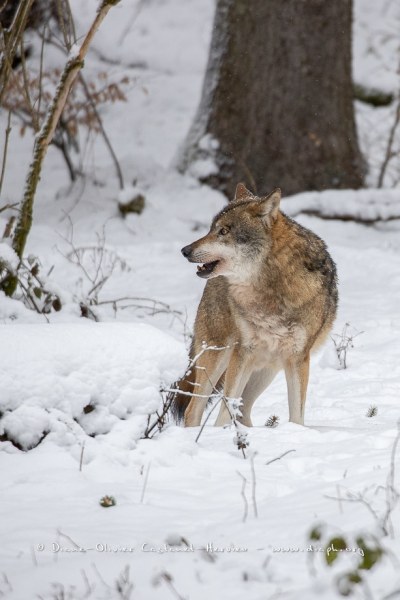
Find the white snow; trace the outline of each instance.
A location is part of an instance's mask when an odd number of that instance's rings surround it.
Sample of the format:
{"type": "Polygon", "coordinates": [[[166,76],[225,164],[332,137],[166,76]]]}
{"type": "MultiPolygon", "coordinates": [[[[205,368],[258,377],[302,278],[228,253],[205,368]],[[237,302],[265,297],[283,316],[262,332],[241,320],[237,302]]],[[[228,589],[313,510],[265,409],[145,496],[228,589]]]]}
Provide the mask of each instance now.
{"type": "Polygon", "coordinates": [[[0,264],[2,263],[6,265],[10,270],[15,271],[18,267],[19,263],[19,259],[17,255],[13,249],[8,243],[4,242],[0,242],[0,264]]]}
{"type": "Polygon", "coordinates": [[[319,213],[322,217],[352,219],[368,222],[387,221],[393,219],[400,219],[400,191],[396,189],[364,189],[360,190],[329,190],[322,192],[305,192],[283,200],[282,209],[291,216],[296,216],[301,213],[319,213]]]}
{"type": "MultiPolygon", "coordinates": [[[[340,335],[346,322],[357,335],[347,355],[347,369],[339,369],[333,341],[312,358],[305,427],[289,424],[285,378],[281,373],[254,406],[254,428],[246,430],[246,460],[234,444],[235,429],[206,426],[196,444],[199,428],[187,429],[170,424],[152,439],[141,439],[148,412],[160,407],[160,386],[169,385],[184,371],[193,321],[204,284],[180,254],[180,248],[207,232],[212,216],[224,205],[224,197],[188,176],[180,176],[170,166],[196,112],[207,57],[214,9],[214,0],[153,0],[147,3],[122,2],[110,11],[84,64],[88,79],[103,70],[116,81],[126,74],[133,79],[127,102],[101,107],[104,123],[122,167],[128,193],[139,188],[147,191],[144,213],[121,218],[116,205],[120,195],[113,165],[101,139],[81,140],[85,176],[71,186],[59,153],[51,146],[38,191],[26,254],[39,257],[45,284],[62,298],[63,310],[45,317],[25,308],[21,301],[0,296],[0,440],[0,597],[10,600],[33,598],[165,600],[176,597],[200,600],[206,598],[312,600],[339,598],[334,577],[353,568],[360,555],[358,535],[376,534],[388,554],[365,576],[371,599],[380,600],[400,587],[395,558],[400,553],[399,504],[393,509],[393,533],[382,538],[377,524],[387,509],[386,491],[400,410],[400,220],[386,220],[400,215],[395,167],[384,184],[395,189],[309,193],[283,200],[284,210],[325,239],[339,270],[340,308],[333,333],[340,335]],[[321,549],[333,535],[345,535],[351,552],[343,553],[331,568],[327,567],[321,549]],[[312,217],[315,208],[331,218],[340,215],[383,219],[377,226],[312,217]],[[323,538],[310,553],[309,531],[317,524],[324,524],[323,538]],[[96,323],[81,317],[79,303],[85,301],[101,322],[96,323]],[[363,503],[346,501],[348,493],[361,494],[378,517],[363,503]],[[99,502],[106,494],[115,497],[116,505],[106,509],[99,502]],[[276,427],[264,427],[271,414],[280,418],[276,427]],[[249,514],[244,518],[243,476],[249,514]],[[377,416],[366,417],[369,407],[377,407],[377,416]],[[253,483],[258,516],[254,515],[253,483]],[[102,280],[97,296],[91,290],[102,280]]],[[[355,80],[395,91],[397,60],[393,38],[383,44],[383,32],[392,32],[396,21],[396,2],[355,1],[355,80]]],[[[371,166],[370,184],[375,184],[394,110],[357,106],[359,136],[371,166]]],[[[18,121],[14,119],[1,204],[19,201],[34,139],[29,132],[20,139],[18,121]]],[[[83,35],[99,3],[71,1],[79,37],[83,35]]],[[[2,243],[0,257],[16,265],[12,250],[2,243]]],[[[54,49],[45,60],[53,67],[60,64],[61,57],[54,49]]],[[[0,232],[12,213],[0,212],[0,232]]],[[[4,135],[7,114],[0,114],[0,135],[4,135]]],[[[41,43],[36,43],[33,58],[39,60],[41,43]]],[[[393,485],[400,490],[397,470],[393,485]]]]}
{"type": "Polygon", "coordinates": [[[0,387],[3,391],[1,405],[3,416],[0,425],[0,435],[6,433],[9,438],[25,450],[35,445],[44,433],[64,445],[69,423],[81,431],[79,443],[88,435],[109,434],[110,439],[117,439],[126,427],[130,427],[129,447],[133,447],[144,431],[148,416],[160,408],[160,388],[174,382],[185,369],[186,355],[181,345],[162,332],[146,324],[110,323],[94,324],[86,320],[81,323],[45,325],[2,326],[2,336],[9,341],[0,354],[0,387]],[[60,427],[59,414],[63,417],[65,428],[60,427]],[[24,367],[21,373],[21,363],[24,367]],[[89,408],[91,412],[84,413],[89,408]]]}

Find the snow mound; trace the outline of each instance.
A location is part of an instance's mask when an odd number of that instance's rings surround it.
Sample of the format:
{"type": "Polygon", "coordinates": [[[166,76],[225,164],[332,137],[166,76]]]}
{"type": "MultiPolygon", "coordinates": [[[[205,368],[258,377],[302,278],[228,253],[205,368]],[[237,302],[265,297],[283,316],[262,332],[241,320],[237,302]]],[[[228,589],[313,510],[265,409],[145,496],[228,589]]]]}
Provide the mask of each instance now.
{"type": "Polygon", "coordinates": [[[105,437],[119,447],[132,448],[143,433],[149,415],[161,407],[160,387],[176,380],[184,372],[186,357],[184,346],[166,334],[150,326],[142,324],[100,323],[85,322],[72,324],[40,325],[6,325],[2,327],[3,343],[0,350],[0,388],[2,392],[0,400],[0,436],[24,450],[33,448],[47,435],[60,445],[81,445],[90,437],[105,437]]]}
{"type": "Polygon", "coordinates": [[[314,214],[327,218],[332,218],[358,220],[364,222],[386,221],[394,219],[400,219],[400,194],[398,190],[393,189],[363,189],[361,190],[329,190],[321,192],[306,192],[284,199],[282,203],[282,209],[290,216],[295,216],[301,213],[314,214]]]}

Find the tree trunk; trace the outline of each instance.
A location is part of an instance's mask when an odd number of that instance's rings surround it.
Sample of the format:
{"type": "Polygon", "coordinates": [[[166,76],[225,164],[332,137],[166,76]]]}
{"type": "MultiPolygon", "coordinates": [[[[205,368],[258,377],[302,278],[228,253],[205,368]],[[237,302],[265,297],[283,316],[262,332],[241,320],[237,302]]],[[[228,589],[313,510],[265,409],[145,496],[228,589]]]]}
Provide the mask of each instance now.
{"type": "Polygon", "coordinates": [[[351,59],[352,0],[284,0],[218,0],[209,59],[199,109],[180,156],[178,166],[181,171],[188,171],[231,197],[238,182],[243,181],[257,193],[266,193],[278,185],[286,194],[331,188],[359,188],[363,180],[363,163],[358,146],[354,116],[351,59]]]}

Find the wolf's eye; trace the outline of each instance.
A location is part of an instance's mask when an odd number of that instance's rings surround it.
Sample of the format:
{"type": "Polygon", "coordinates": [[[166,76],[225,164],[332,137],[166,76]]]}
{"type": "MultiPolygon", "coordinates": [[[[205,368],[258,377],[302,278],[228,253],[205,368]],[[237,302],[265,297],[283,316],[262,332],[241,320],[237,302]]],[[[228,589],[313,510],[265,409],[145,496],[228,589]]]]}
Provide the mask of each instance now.
{"type": "Polygon", "coordinates": [[[218,233],[221,235],[225,235],[229,233],[229,228],[227,227],[222,227],[219,231],[218,233]]]}

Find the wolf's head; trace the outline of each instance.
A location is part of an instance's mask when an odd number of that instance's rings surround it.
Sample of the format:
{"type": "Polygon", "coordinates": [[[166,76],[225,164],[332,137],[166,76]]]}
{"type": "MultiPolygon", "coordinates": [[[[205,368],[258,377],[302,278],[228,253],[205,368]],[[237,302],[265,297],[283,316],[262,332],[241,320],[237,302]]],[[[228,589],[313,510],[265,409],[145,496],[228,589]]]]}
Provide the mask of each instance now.
{"type": "Polygon", "coordinates": [[[182,249],[182,253],[190,262],[200,263],[197,269],[197,276],[208,279],[222,275],[233,281],[242,281],[248,278],[258,260],[267,254],[271,244],[271,229],[278,216],[281,193],[279,188],[275,189],[272,193],[265,197],[256,197],[240,182],[237,186],[234,200],[213,219],[209,232],[205,236],[182,249]]]}

